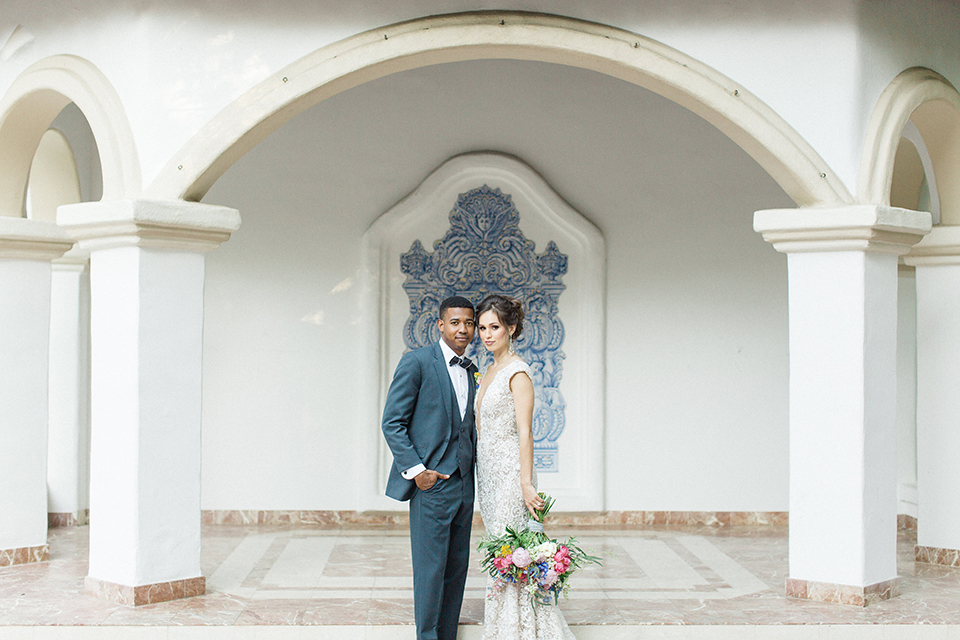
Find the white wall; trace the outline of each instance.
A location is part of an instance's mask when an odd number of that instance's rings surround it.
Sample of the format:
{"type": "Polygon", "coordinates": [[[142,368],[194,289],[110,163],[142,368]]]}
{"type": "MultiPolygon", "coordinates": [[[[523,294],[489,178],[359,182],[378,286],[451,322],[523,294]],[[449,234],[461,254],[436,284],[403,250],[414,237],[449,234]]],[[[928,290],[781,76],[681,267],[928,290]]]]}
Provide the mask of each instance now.
{"type": "Polygon", "coordinates": [[[378,424],[359,424],[355,406],[360,348],[356,325],[365,310],[358,307],[359,242],[364,229],[447,158],[466,151],[495,150],[513,154],[533,166],[569,203],[599,226],[607,241],[607,509],[785,510],[787,502],[787,348],[785,260],[752,231],[753,210],[792,205],[783,192],[744,153],[699,118],[642,89],[592,72],[539,63],[484,61],[435,66],[382,78],[324,102],[282,128],[242,159],[214,187],[204,201],[239,208],[244,226],[207,259],[203,416],[203,509],[354,509],[358,503],[356,480],[370,456],[358,450],[362,430],[378,430],[378,424]]]}
{"type": "Polygon", "coordinates": [[[917,517],[917,309],[916,275],[912,270],[903,270],[898,277],[897,373],[897,421],[896,425],[898,513],[917,517]]]}
{"type": "Polygon", "coordinates": [[[47,529],[46,506],[46,454],[48,407],[47,402],[48,364],[46,353],[49,337],[50,293],[50,263],[40,260],[5,258],[0,261],[0,384],[0,438],[4,444],[0,448],[0,510],[0,550],[45,546],[47,529]]]}
{"type": "Polygon", "coordinates": [[[266,77],[312,51],[365,30],[425,16],[466,11],[502,9],[552,13],[615,26],[663,42],[727,74],[782,115],[817,150],[853,191],[862,138],[854,134],[859,113],[860,49],[857,0],[815,0],[811,2],[752,0],[706,3],[695,0],[647,0],[643,2],[555,0],[416,0],[405,2],[310,0],[280,0],[264,5],[221,0],[206,3],[99,0],[85,3],[82,10],[63,0],[40,3],[19,2],[4,8],[0,30],[0,46],[16,24],[23,26],[15,42],[24,44],[0,50],[0,93],[28,65],[49,55],[68,53],[86,58],[103,71],[117,90],[127,110],[141,158],[144,185],[148,185],[168,159],[208,121],[234,99],[266,77]]]}

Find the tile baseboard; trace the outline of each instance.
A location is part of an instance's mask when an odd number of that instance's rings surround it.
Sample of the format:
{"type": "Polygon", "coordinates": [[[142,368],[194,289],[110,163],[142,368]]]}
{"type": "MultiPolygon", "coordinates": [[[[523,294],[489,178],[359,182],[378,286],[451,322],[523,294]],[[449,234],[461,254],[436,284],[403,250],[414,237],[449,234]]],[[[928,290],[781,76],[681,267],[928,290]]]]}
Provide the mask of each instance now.
{"type": "Polygon", "coordinates": [[[78,512],[48,513],[48,528],[59,528],[81,526],[89,523],[89,509],[78,512]]]}
{"type": "Polygon", "coordinates": [[[138,606],[152,604],[201,595],[205,594],[205,577],[201,576],[195,578],[135,586],[122,585],[88,576],[84,579],[84,591],[88,594],[107,601],[130,606],[138,606]]]}
{"type": "Polygon", "coordinates": [[[866,586],[859,586],[802,580],[787,578],[785,588],[787,597],[830,603],[863,607],[896,597],[900,595],[900,577],[866,586]]]}
{"type": "MultiPolygon", "coordinates": [[[[579,527],[602,527],[621,526],[625,527],[669,525],[742,526],[786,526],[788,522],[787,512],[705,512],[683,511],[605,511],[601,512],[560,513],[547,517],[547,525],[579,527]]],[[[204,524],[235,525],[303,525],[324,528],[387,526],[408,526],[408,515],[405,511],[391,512],[369,512],[322,510],[203,510],[200,521],[204,524]]],[[[475,524],[482,524],[480,517],[477,513],[474,520],[475,524]]]]}
{"type": "Polygon", "coordinates": [[[915,548],[915,562],[934,564],[953,567],[960,567],[960,550],[916,545],[915,548]]]}
{"type": "Polygon", "coordinates": [[[4,567],[31,563],[44,562],[49,560],[49,545],[46,544],[38,546],[16,548],[0,550],[0,567],[4,567]]]}

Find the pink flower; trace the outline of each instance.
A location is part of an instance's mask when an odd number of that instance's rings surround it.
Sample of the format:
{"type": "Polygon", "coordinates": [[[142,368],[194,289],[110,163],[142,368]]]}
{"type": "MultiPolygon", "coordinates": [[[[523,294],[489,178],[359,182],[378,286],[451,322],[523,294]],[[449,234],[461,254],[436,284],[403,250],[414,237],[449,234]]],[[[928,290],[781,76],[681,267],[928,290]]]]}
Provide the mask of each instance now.
{"type": "Polygon", "coordinates": [[[503,557],[494,558],[493,562],[495,567],[502,572],[507,571],[512,563],[512,555],[507,555],[503,557]]]}
{"type": "Polygon", "coordinates": [[[526,549],[520,547],[513,551],[512,558],[513,564],[522,569],[530,565],[532,560],[530,554],[526,549]]]}
{"type": "Polygon", "coordinates": [[[549,569],[544,577],[543,584],[546,586],[551,586],[558,580],[559,576],[558,572],[552,569],[549,569]]]}

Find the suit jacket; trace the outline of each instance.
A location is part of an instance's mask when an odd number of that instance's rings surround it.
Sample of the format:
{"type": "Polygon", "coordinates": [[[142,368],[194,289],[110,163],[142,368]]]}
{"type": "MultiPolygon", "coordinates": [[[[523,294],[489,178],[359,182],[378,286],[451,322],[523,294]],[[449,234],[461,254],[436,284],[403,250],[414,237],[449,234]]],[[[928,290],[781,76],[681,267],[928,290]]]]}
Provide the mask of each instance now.
{"type": "MultiPolygon", "coordinates": [[[[428,469],[435,469],[448,446],[454,424],[460,424],[459,411],[454,390],[440,346],[435,344],[405,353],[398,364],[386,398],[381,427],[385,438],[394,458],[387,481],[386,495],[401,501],[409,500],[417,489],[414,481],[403,479],[401,472],[422,463],[428,469]]],[[[476,389],[474,381],[475,365],[468,367],[468,400],[463,422],[473,452],[476,445],[476,431],[474,427],[473,406],[476,389]]]]}

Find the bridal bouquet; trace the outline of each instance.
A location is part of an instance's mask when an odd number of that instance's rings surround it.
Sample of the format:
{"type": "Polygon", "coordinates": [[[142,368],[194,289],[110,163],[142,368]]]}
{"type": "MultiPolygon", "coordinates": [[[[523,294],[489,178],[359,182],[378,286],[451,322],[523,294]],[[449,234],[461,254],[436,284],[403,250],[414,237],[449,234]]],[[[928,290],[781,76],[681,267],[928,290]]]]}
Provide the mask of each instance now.
{"type": "Polygon", "coordinates": [[[601,564],[600,559],[584,552],[576,543],[575,537],[563,542],[549,538],[543,531],[542,522],[554,503],[553,497],[540,493],[540,497],[544,500],[544,507],[536,511],[536,519],[530,518],[526,530],[516,531],[507,526],[505,534],[500,537],[482,540],[478,548],[483,554],[480,567],[496,580],[488,597],[492,597],[510,583],[514,583],[529,594],[534,604],[556,604],[561,593],[567,596],[570,588],[569,581],[572,575],[588,563],[601,564]]]}

